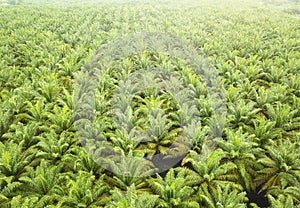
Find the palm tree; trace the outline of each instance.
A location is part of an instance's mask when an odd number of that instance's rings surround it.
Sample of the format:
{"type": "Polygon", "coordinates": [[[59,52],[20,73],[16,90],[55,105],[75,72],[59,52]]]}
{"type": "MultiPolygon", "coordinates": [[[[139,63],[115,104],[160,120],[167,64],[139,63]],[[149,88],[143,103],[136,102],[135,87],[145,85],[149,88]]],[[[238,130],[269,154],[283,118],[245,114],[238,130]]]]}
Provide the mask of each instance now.
{"type": "Polygon", "coordinates": [[[271,103],[274,101],[274,92],[269,88],[261,87],[257,90],[253,90],[251,93],[252,98],[256,103],[256,105],[257,107],[262,109],[262,111],[265,111],[266,104],[271,103]]]}
{"type": "Polygon", "coordinates": [[[291,207],[298,208],[300,207],[299,202],[294,202],[292,198],[288,196],[289,197],[283,196],[285,195],[280,195],[275,198],[274,196],[270,195],[268,195],[268,198],[270,202],[270,207],[283,208],[289,208],[291,207]]]}
{"type": "Polygon", "coordinates": [[[13,114],[10,112],[5,112],[3,108],[2,107],[1,105],[0,108],[2,115],[0,118],[0,140],[3,141],[2,135],[6,133],[7,133],[8,130],[13,120],[13,114]]]}
{"type": "Polygon", "coordinates": [[[139,155],[135,155],[131,150],[126,156],[124,152],[117,157],[113,158],[108,158],[102,161],[102,164],[106,163],[108,165],[104,166],[109,170],[113,172],[106,175],[105,180],[111,186],[120,188],[121,190],[125,190],[134,183],[137,190],[140,191],[144,191],[148,189],[147,186],[146,177],[152,175],[156,170],[152,163],[146,160],[139,155]]]}
{"type": "Polygon", "coordinates": [[[255,190],[255,184],[253,180],[253,176],[255,175],[255,169],[256,157],[261,151],[256,142],[254,142],[255,137],[247,134],[243,134],[241,127],[238,131],[234,131],[230,129],[226,129],[226,139],[218,139],[217,142],[218,146],[225,152],[226,156],[225,155],[226,160],[232,161],[237,167],[235,171],[239,178],[239,183],[243,185],[244,188],[248,191],[255,190]]]}
{"type": "Polygon", "coordinates": [[[25,125],[23,123],[17,122],[19,123],[13,124],[10,127],[10,131],[4,134],[3,137],[9,140],[12,140],[18,143],[18,144],[22,143],[23,144],[23,148],[28,149],[31,147],[34,147],[39,141],[39,137],[37,136],[39,132],[39,124],[34,122],[30,122],[25,125]]]}
{"type": "Polygon", "coordinates": [[[27,101],[25,101],[27,107],[26,108],[26,112],[16,115],[17,122],[18,121],[19,121],[23,123],[30,121],[39,123],[41,126],[45,126],[46,121],[47,117],[47,113],[49,112],[53,105],[52,103],[47,103],[45,99],[44,98],[40,98],[42,99],[39,99],[34,103],[27,101]]]}
{"type": "Polygon", "coordinates": [[[170,169],[163,180],[162,176],[157,175],[157,178],[152,178],[148,180],[150,186],[153,192],[159,196],[157,207],[166,208],[185,208],[183,207],[190,208],[198,208],[199,204],[195,201],[193,201],[192,196],[195,191],[192,187],[186,185],[185,174],[184,172],[177,172],[176,173],[174,169],[170,169]]]}
{"type": "Polygon", "coordinates": [[[235,172],[237,167],[238,166],[231,161],[222,162],[226,157],[226,153],[220,149],[216,149],[210,153],[206,159],[203,159],[200,155],[193,151],[190,152],[189,156],[183,160],[183,164],[190,162],[192,166],[192,169],[184,168],[178,168],[185,173],[186,180],[186,184],[193,187],[197,190],[197,194],[201,194],[205,190],[209,191],[213,195],[217,194],[217,185],[223,186],[228,184],[234,188],[238,190],[243,190],[243,187],[238,183],[238,176],[235,172]]]}
{"type": "Polygon", "coordinates": [[[73,135],[66,132],[62,132],[60,135],[56,133],[55,132],[54,130],[50,130],[50,132],[46,132],[38,136],[38,137],[40,141],[39,141],[36,146],[40,149],[39,150],[36,155],[38,158],[42,158],[50,161],[54,163],[59,162],[70,152],[71,146],[71,145],[75,143],[75,141],[73,141],[73,135]]]}
{"type": "Polygon", "coordinates": [[[146,132],[146,141],[150,139],[152,139],[151,140],[147,142],[147,147],[153,152],[149,152],[148,156],[151,157],[155,154],[159,154],[160,153],[166,156],[168,149],[169,151],[169,147],[176,138],[178,138],[178,133],[180,130],[180,128],[175,128],[173,127],[175,123],[171,121],[168,120],[166,115],[165,115],[160,111],[159,110],[152,114],[154,114],[155,115],[150,115],[150,121],[149,128],[146,132]]]}
{"type": "Polygon", "coordinates": [[[73,127],[72,112],[67,106],[60,107],[56,105],[55,105],[50,113],[47,114],[50,124],[51,122],[50,128],[54,130],[59,134],[64,131],[71,130],[72,130],[71,128],[73,127]]]}
{"type": "Polygon", "coordinates": [[[299,118],[297,115],[298,109],[292,109],[290,105],[288,104],[282,104],[281,102],[277,102],[275,106],[268,104],[266,105],[267,111],[267,115],[270,120],[275,121],[275,127],[280,128],[281,128],[286,131],[287,131],[299,128],[299,118]]]}
{"type": "Polygon", "coordinates": [[[293,206],[289,206],[289,207],[293,207],[297,204],[300,205],[300,190],[299,186],[286,186],[283,181],[279,186],[276,186],[272,188],[271,187],[267,193],[267,194],[270,204],[276,207],[278,207],[274,205],[277,204],[281,202],[285,202],[286,205],[291,204],[293,204],[293,206]]]}
{"type": "Polygon", "coordinates": [[[238,87],[231,85],[229,86],[228,86],[226,98],[227,100],[227,102],[234,103],[238,102],[238,100],[244,99],[246,97],[246,93],[243,91],[241,87],[238,87]]]}
{"type": "Polygon", "coordinates": [[[76,145],[75,145],[66,153],[65,153],[60,161],[64,163],[64,170],[67,171],[67,170],[74,171],[74,170],[78,172],[81,171],[89,172],[98,178],[104,172],[104,168],[103,168],[91,158],[89,154],[81,147],[76,145]]]}
{"type": "Polygon", "coordinates": [[[292,142],[287,139],[284,140],[274,141],[270,141],[270,145],[265,147],[266,153],[262,158],[258,159],[257,163],[259,164],[259,168],[257,178],[256,176],[255,181],[262,185],[260,192],[268,189],[273,188],[281,183],[288,184],[294,186],[300,186],[300,176],[299,178],[300,170],[300,151],[297,143],[292,142]]]}
{"type": "Polygon", "coordinates": [[[61,89],[60,88],[60,84],[58,81],[57,74],[53,73],[50,74],[39,79],[39,82],[35,83],[37,88],[37,92],[44,98],[45,98],[47,102],[51,103],[51,102],[55,101],[55,100],[61,89]]]}
{"type": "Polygon", "coordinates": [[[176,128],[176,122],[168,118],[168,116],[164,112],[170,111],[171,107],[170,101],[167,98],[155,97],[152,95],[147,97],[141,101],[143,105],[140,106],[137,111],[145,117],[149,115],[149,119],[143,120],[144,126],[142,127],[144,130],[144,134],[140,137],[144,138],[141,141],[147,144],[141,144],[138,149],[147,149],[148,154],[147,154],[150,159],[153,155],[161,153],[162,154],[166,154],[169,147],[178,135],[181,130],[180,128],[176,128]]]}
{"type": "Polygon", "coordinates": [[[60,207],[88,207],[93,208],[100,207],[109,202],[111,199],[109,192],[109,187],[103,180],[104,174],[101,178],[97,179],[92,174],[83,171],[79,171],[79,174],[73,179],[69,180],[66,186],[65,195],[62,195],[57,206],[60,207]]]}
{"type": "Polygon", "coordinates": [[[59,174],[59,173],[63,165],[52,166],[44,160],[41,160],[40,166],[37,166],[35,170],[32,167],[27,169],[28,175],[22,176],[19,180],[23,183],[21,190],[22,195],[29,196],[33,196],[38,197],[38,202],[35,207],[44,207],[45,205],[55,203],[55,200],[59,200],[60,196],[64,193],[60,183],[62,179],[59,174]]]}
{"type": "Polygon", "coordinates": [[[289,87],[295,95],[299,97],[300,95],[300,83],[299,85],[300,81],[300,76],[295,73],[290,73],[292,74],[288,74],[285,78],[284,76],[284,81],[289,87]]]}
{"type": "Polygon", "coordinates": [[[26,103],[23,101],[32,99],[34,95],[34,92],[32,91],[32,87],[29,85],[26,84],[18,88],[13,91],[9,91],[5,89],[1,92],[1,96],[3,100],[2,104],[3,106],[7,106],[7,109],[9,109],[8,113],[9,112],[15,115],[24,112],[26,108],[26,103]]]}
{"type": "Polygon", "coordinates": [[[284,76],[285,76],[286,72],[286,70],[284,70],[280,67],[271,66],[269,70],[266,74],[265,76],[267,81],[270,82],[277,83],[281,83],[284,76]]]}
{"type": "Polygon", "coordinates": [[[71,93],[69,92],[72,90],[68,91],[64,86],[62,89],[62,93],[60,94],[60,98],[57,99],[57,104],[60,106],[66,106],[70,109],[73,109],[73,100],[72,100],[73,98],[71,93]]]}
{"type": "Polygon", "coordinates": [[[264,147],[269,144],[269,142],[273,140],[282,138],[282,129],[276,127],[276,123],[277,122],[266,119],[264,116],[262,116],[252,120],[253,125],[244,125],[245,130],[251,134],[253,134],[255,135],[257,139],[256,143],[257,143],[261,146],[259,147],[264,147]]]}
{"type": "Polygon", "coordinates": [[[233,126],[234,127],[240,126],[243,124],[249,124],[249,121],[257,115],[257,113],[261,111],[262,110],[255,107],[255,103],[251,101],[246,103],[244,99],[242,99],[237,102],[237,103],[229,103],[228,110],[229,115],[228,120],[233,126]]]}
{"type": "Polygon", "coordinates": [[[249,201],[248,200],[246,196],[246,192],[241,192],[233,188],[229,185],[228,184],[223,187],[218,185],[217,188],[216,195],[214,195],[207,190],[201,190],[204,192],[196,195],[199,197],[202,204],[200,204],[208,208],[245,208],[248,206],[245,202],[249,201]]]}
{"type": "Polygon", "coordinates": [[[158,197],[159,196],[150,194],[147,192],[143,192],[139,194],[136,190],[134,184],[133,184],[127,188],[126,192],[122,191],[121,190],[116,188],[112,191],[111,190],[112,196],[112,201],[105,206],[105,208],[129,208],[127,207],[134,208],[152,208],[156,207],[158,197]]]}
{"type": "Polygon", "coordinates": [[[17,144],[12,141],[5,143],[0,143],[0,177],[3,179],[0,181],[0,185],[3,191],[5,187],[12,183],[17,181],[21,177],[26,174],[26,168],[31,166],[35,166],[37,159],[35,158],[36,150],[32,149],[23,150],[23,143],[17,144]]]}
{"type": "Polygon", "coordinates": [[[34,196],[25,196],[20,195],[13,197],[9,202],[4,205],[3,206],[0,202],[1,207],[6,208],[16,207],[20,208],[37,207],[38,207],[39,199],[38,197],[34,196]]]}

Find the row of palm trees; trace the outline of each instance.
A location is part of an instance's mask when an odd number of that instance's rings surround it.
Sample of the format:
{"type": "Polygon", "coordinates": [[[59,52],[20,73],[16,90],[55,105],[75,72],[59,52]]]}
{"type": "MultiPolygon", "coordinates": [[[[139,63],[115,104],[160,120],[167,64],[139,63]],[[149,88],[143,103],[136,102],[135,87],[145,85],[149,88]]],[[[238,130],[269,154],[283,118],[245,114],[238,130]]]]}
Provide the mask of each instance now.
{"type": "Polygon", "coordinates": [[[2,58],[0,78],[0,107],[2,114],[0,118],[0,207],[179,207],[300,207],[300,166],[299,129],[300,125],[299,72],[299,45],[296,41],[300,30],[295,26],[297,21],[276,13],[270,20],[270,13],[231,8],[182,9],[176,8],[171,12],[169,8],[101,6],[96,8],[73,8],[19,8],[0,9],[5,15],[1,21],[0,38],[7,46],[0,48],[2,58]],[[146,25],[136,20],[147,18],[147,28],[155,31],[163,28],[180,36],[184,36],[207,54],[214,68],[218,71],[226,92],[227,116],[217,122],[226,124],[220,133],[210,134],[214,125],[211,96],[201,76],[196,76],[190,66],[182,61],[170,58],[163,54],[147,51],[119,60],[106,70],[96,90],[94,131],[78,132],[75,127],[87,124],[76,122],[72,119],[76,114],[73,98],[76,81],[80,82],[78,75],[81,67],[96,50],[99,44],[104,44],[118,35],[123,28],[125,33],[138,31],[146,25]],[[194,93],[194,105],[188,109],[180,108],[175,101],[179,99],[163,91],[148,92],[137,94],[130,103],[119,107],[124,110],[112,116],[111,109],[114,90],[118,88],[123,77],[143,67],[159,67],[175,70],[189,85],[189,90],[194,93]],[[157,154],[161,154],[163,160],[183,158],[170,170],[149,176],[152,159],[157,154]],[[139,158],[115,161],[109,158],[97,162],[97,154],[111,156],[100,149],[102,143],[96,140],[105,140],[115,152],[121,155],[134,156],[139,158]],[[143,142],[125,127],[118,130],[114,117],[128,126],[133,125],[153,136],[153,141],[143,142]],[[191,126],[188,137],[193,145],[187,150],[188,145],[183,140],[181,124],[192,115],[198,116],[198,122],[191,126]],[[253,199],[250,194],[262,195],[268,204],[253,199]],[[150,165],[141,163],[139,157],[148,158],[150,165]],[[131,177],[128,172],[143,177],[131,177]],[[170,151],[169,147],[173,142],[175,147],[170,151]],[[246,14],[247,18],[241,18],[241,13],[246,14]],[[162,20],[154,18],[158,13],[162,20]],[[7,20],[12,24],[3,24],[7,20]],[[222,135],[216,138],[212,135],[222,135]],[[167,155],[172,158],[163,158],[167,155]]]}

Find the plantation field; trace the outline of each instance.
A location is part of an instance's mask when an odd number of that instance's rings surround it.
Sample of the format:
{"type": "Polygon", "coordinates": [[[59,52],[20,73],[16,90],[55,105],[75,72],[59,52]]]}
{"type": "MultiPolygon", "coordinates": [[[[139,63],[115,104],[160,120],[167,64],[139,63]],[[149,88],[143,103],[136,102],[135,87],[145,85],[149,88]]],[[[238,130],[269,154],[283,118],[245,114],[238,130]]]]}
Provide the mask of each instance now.
{"type": "Polygon", "coordinates": [[[0,1],[0,208],[88,207],[147,208],[195,208],[199,207],[216,208],[262,207],[287,208],[300,207],[300,6],[298,0],[285,4],[281,1],[187,1],[176,3],[172,1],[104,1],[100,3],[93,1],[0,1]]]}

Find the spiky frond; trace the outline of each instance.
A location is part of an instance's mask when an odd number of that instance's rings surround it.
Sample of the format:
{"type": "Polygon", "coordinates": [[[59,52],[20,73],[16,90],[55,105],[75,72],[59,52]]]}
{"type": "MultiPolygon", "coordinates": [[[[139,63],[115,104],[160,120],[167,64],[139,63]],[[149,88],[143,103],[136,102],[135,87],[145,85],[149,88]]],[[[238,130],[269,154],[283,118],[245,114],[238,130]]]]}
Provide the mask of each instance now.
{"type": "Polygon", "coordinates": [[[258,182],[263,183],[261,191],[271,188],[278,185],[279,183],[283,183],[293,185],[300,185],[300,180],[299,176],[300,172],[300,153],[298,145],[288,140],[279,140],[278,142],[274,141],[269,144],[271,145],[266,147],[267,151],[267,154],[257,161],[261,166],[260,170],[258,171],[258,175],[255,180],[258,182]]]}
{"type": "Polygon", "coordinates": [[[174,169],[170,169],[164,179],[158,175],[156,179],[149,179],[149,184],[152,190],[155,194],[159,195],[158,207],[167,207],[165,208],[174,207],[178,208],[181,207],[199,207],[198,203],[195,200],[194,202],[192,197],[195,191],[192,187],[186,185],[185,173],[183,172],[175,172],[175,170],[174,169]]]}
{"type": "Polygon", "coordinates": [[[136,190],[136,189],[133,183],[132,185],[127,188],[126,192],[119,189],[115,189],[112,191],[112,201],[106,206],[104,207],[111,208],[129,208],[127,207],[134,208],[152,208],[156,207],[158,196],[156,195],[152,195],[146,192],[141,193],[139,194],[136,190]]]}

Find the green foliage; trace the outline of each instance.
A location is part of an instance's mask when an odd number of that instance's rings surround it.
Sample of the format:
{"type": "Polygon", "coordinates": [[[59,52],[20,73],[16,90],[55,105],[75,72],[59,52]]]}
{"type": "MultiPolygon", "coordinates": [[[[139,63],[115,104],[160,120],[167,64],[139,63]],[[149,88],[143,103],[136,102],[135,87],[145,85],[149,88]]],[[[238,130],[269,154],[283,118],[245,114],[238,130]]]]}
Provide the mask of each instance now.
{"type": "Polygon", "coordinates": [[[36,151],[32,149],[27,149],[29,150],[23,149],[22,143],[18,145],[12,141],[5,144],[1,143],[0,144],[0,175],[2,179],[0,183],[2,187],[15,181],[21,177],[22,175],[26,173],[26,168],[30,167],[35,165],[36,158],[35,157],[36,151]]]}
{"type": "Polygon", "coordinates": [[[156,195],[152,195],[146,192],[141,193],[139,194],[136,190],[134,185],[132,185],[127,188],[126,192],[123,191],[123,192],[119,189],[115,189],[111,191],[112,193],[112,201],[106,206],[104,207],[111,208],[125,208],[129,207],[134,208],[151,208],[156,207],[158,196],[156,195]]]}
{"type": "Polygon", "coordinates": [[[245,192],[239,192],[238,190],[234,189],[232,190],[228,184],[224,187],[218,186],[217,189],[216,195],[214,195],[208,192],[207,193],[199,194],[200,199],[204,202],[205,206],[211,208],[233,208],[237,207],[240,208],[246,208],[247,206],[245,202],[247,201],[246,194],[245,192]]]}
{"type": "Polygon", "coordinates": [[[110,198],[108,194],[110,188],[103,182],[102,178],[96,179],[95,176],[90,173],[79,171],[79,173],[75,179],[69,180],[66,186],[67,188],[66,195],[62,197],[59,203],[59,206],[66,207],[98,207],[103,205],[108,202],[110,198]]]}
{"type": "Polygon", "coordinates": [[[200,155],[193,151],[190,152],[189,157],[185,158],[184,163],[191,163],[193,169],[183,168],[182,170],[186,175],[186,184],[197,188],[198,194],[202,193],[206,193],[208,192],[216,196],[217,188],[220,185],[229,185],[239,190],[243,190],[241,184],[237,183],[238,179],[238,175],[234,174],[234,172],[237,168],[237,165],[230,161],[221,162],[225,159],[226,153],[219,149],[218,149],[209,154],[208,157],[203,161],[200,155]]]}
{"type": "Polygon", "coordinates": [[[170,169],[164,179],[158,175],[156,179],[150,179],[149,182],[151,188],[153,192],[159,196],[159,201],[158,199],[157,207],[167,208],[174,207],[191,207],[189,208],[199,207],[199,204],[195,201],[193,201],[191,196],[194,194],[195,190],[191,187],[186,185],[185,173],[183,172],[175,173],[174,169],[170,169]]]}
{"type": "MultiPolygon", "coordinates": [[[[61,207],[224,207],[258,207],[255,202],[247,199],[245,192],[265,195],[271,207],[300,207],[300,104],[299,1],[265,0],[238,4],[230,1],[189,2],[153,1],[120,1],[97,4],[93,1],[24,0],[20,1],[0,1],[0,167],[0,208],[61,207]],[[172,33],[186,39],[207,57],[213,70],[219,74],[218,83],[206,83],[204,76],[193,73],[194,67],[177,57],[148,49],[123,57],[116,57],[98,78],[99,82],[93,91],[89,88],[83,90],[95,95],[95,101],[78,109],[74,100],[84,100],[82,91],[75,91],[76,85],[83,81],[90,81],[91,75],[84,71],[88,68],[85,64],[102,46],[120,36],[125,36],[135,32],[151,32],[172,33]],[[164,76],[171,71],[186,83],[187,89],[173,93],[150,86],[131,97],[126,96],[135,92],[137,85],[123,80],[127,76],[142,69],[160,69],[164,76]],[[216,108],[226,114],[226,118],[213,118],[214,110],[220,103],[211,102],[213,97],[209,91],[210,85],[223,85],[227,109],[216,108]],[[174,168],[150,177],[155,166],[153,159],[156,154],[161,154],[161,159],[184,158],[174,168]],[[76,120],[84,113],[87,119],[93,118],[94,126],[76,120]],[[104,141],[111,151],[119,154],[116,158],[104,151],[104,141]],[[189,96],[194,97],[194,103],[186,103],[184,99],[189,96]],[[184,126],[193,117],[199,118],[197,122],[184,126]],[[76,127],[89,128],[89,131],[76,132],[76,127]],[[120,156],[131,156],[127,161],[120,156]],[[217,125],[224,123],[224,130],[217,125]],[[114,96],[123,91],[123,96],[114,96]],[[108,156],[100,160],[99,155],[108,156]],[[112,112],[112,106],[119,109],[112,112]]],[[[157,75],[149,73],[143,83],[153,83],[157,75]]],[[[178,82],[173,82],[171,87],[178,89],[178,82]]]]}
{"type": "Polygon", "coordinates": [[[226,128],[226,131],[227,136],[226,140],[220,139],[217,142],[219,147],[223,149],[226,154],[225,158],[233,162],[237,167],[236,171],[239,178],[240,182],[246,190],[250,191],[251,190],[255,190],[255,184],[253,180],[255,174],[255,170],[256,156],[261,153],[261,149],[258,148],[258,144],[254,142],[255,137],[247,135],[242,133],[241,129],[235,132],[226,128]]]}
{"type": "Polygon", "coordinates": [[[284,188],[286,185],[299,186],[300,184],[299,178],[300,170],[300,154],[299,147],[297,143],[293,143],[288,140],[283,140],[285,141],[280,140],[279,142],[274,141],[270,142],[270,146],[266,147],[266,154],[262,158],[258,159],[257,163],[261,166],[258,172],[258,176],[256,177],[256,181],[263,183],[261,191],[272,188],[277,186],[281,183],[284,184],[284,188]]]}

